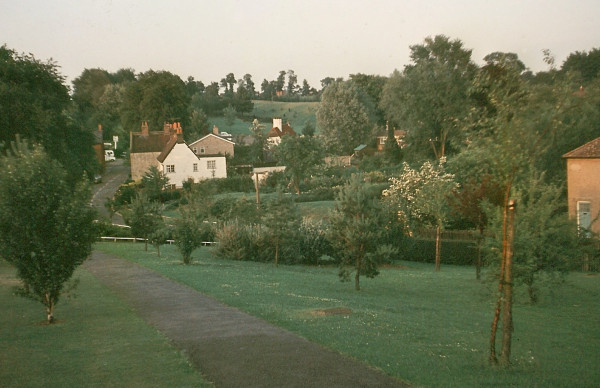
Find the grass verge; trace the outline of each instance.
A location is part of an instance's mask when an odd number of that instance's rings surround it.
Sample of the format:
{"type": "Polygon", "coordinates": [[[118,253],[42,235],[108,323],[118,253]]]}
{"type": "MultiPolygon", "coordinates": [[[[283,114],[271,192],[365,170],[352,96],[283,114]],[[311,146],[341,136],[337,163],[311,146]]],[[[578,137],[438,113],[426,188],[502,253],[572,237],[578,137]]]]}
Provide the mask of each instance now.
{"type": "Polygon", "coordinates": [[[86,271],[79,269],[74,276],[80,279],[75,298],[61,300],[55,309],[56,324],[48,325],[44,322],[45,316],[43,306],[39,303],[13,295],[12,287],[18,285],[14,269],[0,258],[0,305],[2,309],[0,316],[0,386],[21,387],[40,387],[44,386],[63,387],[162,387],[166,386],[185,387],[211,387],[177,349],[170,345],[168,339],[146,323],[86,271]]]}
{"type": "Polygon", "coordinates": [[[599,356],[600,336],[600,277],[579,273],[571,274],[567,283],[552,293],[546,293],[539,304],[534,306],[517,303],[514,309],[513,366],[507,369],[488,366],[487,362],[489,333],[493,307],[486,288],[474,279],[474,269],[465,267],[443,266],[442,271],[435,274],[432,266],[414,263],[383,269],[377,278],[361,280],[362,291],[354,292],[352,283],[339,283],[337,269],[299,266],[275,266],[260,263],[224,261],[212,258],[209,248],[198,249],[193,256],[195,264],[184,266],[175,248],[168,245],[161,250],[163,257],[159,259],[153,251],[144,252],[142,244],[119,244],[101,243],[96,248],[132,260],[249,313],[295,332],[304,337],[367,363],[418,386],[436,387],[523,386],[598,386],[600,382],[599,356]]]}

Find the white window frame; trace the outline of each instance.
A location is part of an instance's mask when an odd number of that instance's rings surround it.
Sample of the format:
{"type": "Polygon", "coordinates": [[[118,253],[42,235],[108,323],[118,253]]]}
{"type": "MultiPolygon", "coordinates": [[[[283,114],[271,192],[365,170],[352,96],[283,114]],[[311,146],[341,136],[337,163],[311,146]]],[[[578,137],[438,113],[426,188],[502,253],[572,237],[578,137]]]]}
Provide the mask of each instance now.
{"type": "Polygon", "coordinates": [[[193,172],[198,172],[198,163],[193,163],[193,172]]]}
{"type": "Polygon", "coordinates": [[[207,163],[207,169],[212,170],[216,170],[216,160],[208,160],[207,163]]]}
{"type": "Polygon", "coordinates": [[[175,173],[175,165],[171,164],[172,165],[166,165],[165,168],[165,173],[175,173]]]}

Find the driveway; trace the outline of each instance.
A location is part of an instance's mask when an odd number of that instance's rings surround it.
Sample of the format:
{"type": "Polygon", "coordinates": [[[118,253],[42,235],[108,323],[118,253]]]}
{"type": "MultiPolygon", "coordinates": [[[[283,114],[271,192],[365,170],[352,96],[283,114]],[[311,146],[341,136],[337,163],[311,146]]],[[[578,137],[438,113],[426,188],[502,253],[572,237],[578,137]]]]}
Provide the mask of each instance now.
{"type": "MultiPolygon", "coordinates": [[[[126,181],[130,173],[130,169],[123,159],[117,159],[115,162],[106,162],[105,172],[102,177],[102,182],[94,185],[92,189],[92,204],[97,210],[100,216],[108,219],[110,215],[104,204],[107,198],[112,198],[118,189],[120,185],[126,181]]],[[[112,223],[120,224],[124,224],[124,221],[120,215],[114,214],[111,220],[112,223]]]]}

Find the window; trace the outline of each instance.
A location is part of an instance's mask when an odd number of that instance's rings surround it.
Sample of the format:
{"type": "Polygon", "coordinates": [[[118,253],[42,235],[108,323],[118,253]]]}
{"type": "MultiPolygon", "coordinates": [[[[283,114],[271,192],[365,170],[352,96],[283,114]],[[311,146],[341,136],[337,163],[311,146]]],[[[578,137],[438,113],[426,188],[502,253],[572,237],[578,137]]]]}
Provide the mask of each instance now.
{"type": "Polygon", "coordinates": [[[385,145],[386,141],[386,138],[384,137],[380,137],[380,143],[381,145],[385,145]]]}
{"type": "Polygon", "coordinates": [[[198,172],[198,165],[199,164],[195,163],[193,165],[193,172],[198,172]]]}
{"type": "Polygon", "coordinates": [[[166,165],[166,173],[174,173],[175,171],[175,165],[166,165]]]}
{"type": "Polygon", "coordinates": [[[205,154],[206,151],[204,146],[203,145],[200,149],[200,153],[203,154],[205,154]]]}
{"type": "Polygon", "coordinates": [[[210,169],[215,170],[216,168],[216,161],[214,160],[211,160],[207,161],[207,169],[210,169]]]}
{"type": "Polygon", "coordinates": [[[198,152],[197,147],[193,147],[192,149],[194,154],[198,154],[198,152]]]}
{"type": "Polygon", "coordinates": [[[592,222],[591,217],[591,203],[587,201],[577,201],[577,223],[580,230],[587,238],[591,236],[590,230],[592,222]]]}

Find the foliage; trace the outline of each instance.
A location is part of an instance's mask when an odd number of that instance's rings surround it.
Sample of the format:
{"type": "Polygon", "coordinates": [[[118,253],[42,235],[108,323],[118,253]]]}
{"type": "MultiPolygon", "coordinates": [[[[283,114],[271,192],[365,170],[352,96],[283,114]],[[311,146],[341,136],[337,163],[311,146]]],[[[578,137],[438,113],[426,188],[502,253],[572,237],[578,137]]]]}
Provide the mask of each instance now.
{"type": "Polygon", "coordinates": [[[379,239],[382,235],[381,206],[378,199],[371,194],[365,184],[362,175],[356,174],[351,177],[349,182],[341,189],[337,197],[335,208],[331,215],[330,240],[334,250],[334,255],[340,262],[340,270],[339,275],[342,280],[348,280],[351,273],[350,266],[354,272],[355,290],[360,290],[359,280],[361,275],[372,278],[379,274],[377,267],[382,258],[381,256],[379,239]]]}
{"type": "Polygon", "coordinates": [[[304,217],[295,236],[295,244],[296,246],[294,250],[296,258],[295,263],[299,263],[311,265],[317,265],[321,262],[321,258],[325,255],[332,256],[333,254],[331,244],[328,238],[330,233],[329,229],[329,225],[323,222],[304,217]]]}
{"type": "Polygon", "coordinates": [[[152,165],[148,170],[142,177],[142,183],[144,187],[144,192],[147,197],[148,201],[162,201],[162,194],[166,187],[169,182],[169,178],[161,171],[160,171],[156,165],[152,165]]]}
{"type": "Polygon", "coordinates": [[[3,141],[7,147],[16,138],[17,134],[33,143],[40,143],[50,157],[59,161],[68,172],[67,181],[73,187],[86,171],[90,177],[99,168],[92,149],[93,139],[92,134],[75,125],[66,114],[70,105],[70,98],[67,87],[63,84],[64,78],[59,72],[59,67],[53,61],[41,62],[32,55],[20,55],[4,46],[0,46],[0,148],[3,141]]]}
{"type": "MultiPolygon", "coordinates": [[[[560,186],[544,183],[543,175],[531,173],[526,182],[520,183],[513,197],[517,204],[515,221],[514,262],[514,274],[515,284],[526,286],[531,304],[538,302],[539,285],[552,287],[561,282],[574,261],[582,255],[579,246],[576,226],[568,217],[564,210],[562,190],[560,186]]],[[[493,219],[492,237],[488,237],[486,247],[488,263],[493,269],[494,280],[497,280],[498,272],[499,254],[502,250],[502,214],[496,206],[488,211],[493,219]]]]}
{"type": "Polygon", "coordinates": [[[215,232],[215,237],[218,243],[213,249],[215,256],[232,260],[268,262],[273,256],[267,238],[268,238],[266,230],[261,224],[249,224],[236,220],[232,220],[219,225],[215,232]]]}
{"type": "Polygon", "coordinates": [[[367,143],[374,125],[370,122],[368,110],[360,100],[360,90],[351,82],[334,82],[326,88],[322,96],[321,103],[317,111],[317,122],[321,132],[324,146],[327,152],[339,155],[348,155],[352,154],[354,148],[363,143],[367,143]]]}
{"type": "Polygon", "coordinates": [[[393,125],[408,130],[406,140],[410,147],[406,149],[411,153],[412,159],[419,159],[433,155],[437,159],[446,156],[447,152],[460,149],[465,138],[462,128],[462,122],[468,117],[470,105],[469,91],[476,66],[471,61],[471,51],[464,48],[460,40],[450,40],[447,36],[439,35],[432,38],[426,38],[423,44],[410,46],[412,64],[406,66],[403,72],[396,71],[392,74],[383,88],[380,106],[393,125]]]}
{"type": "Polygon", "coordinates": [[[224,110],[224,115],[225,121],[228,126],[232,126],[235,120],[236,114],[237,114],[236,110],[232,105],[228,105],[224,110]]]}
{"type": "Polygon", "coordinates": [[[132,234],[136,237],[142,237],[145,242],[145,247],[147,251],[148,239],[153,233],[162,227],[163,221],[161,204],[150,200],[143,192],[142,194],[138,194],[131,204],[131,210],[128,216],[128,224],[131,228],[132,234]]]}
{"type": "Polygon", "coordinates": [[[275,199],[271,199],[267,205],[262,220],[267,230],[268,241],[274,246],[274,263],[278,266],[280,253],[283,252],[290,247],[295,240],[295,235],[300,225],[301,220],[296,206],[292,199],[286,196],[279,190],[275,199]]]}
{"type": "Polygon", "coordinates": [[[285,174],[290,181],[290,185],[294,188],[296,194],[300,195],[300,181],[311,176],[322,162],[323,158],[323,151],[320,144],[314,137],[304,136],[284,136],[275,151],[276,157],[280,165],[286,166],[285,174]]]}
{"type": "Polygon", "coordinates": [[[161,131],[165,122],[179,121],[185,129],[189,123],[188,112],[190,101],[185,84],[178,76],[166,71],[157,71],[150,70],[139,75],[135,82],[126,83],[121,110],[121,115],[124,128],[137,128],[142,121],[147,121],[150,131],[161,131]]]}
{"type": "Polygon", "coordinates": [[[0,251],[5,259],[17,268],[17,274],[23,283],[22,293],[42,303],[46,310],[48,323],[54,320],[53,313],[66,284],[72,276],[76,268],[87,258],[91,251],[91,246],[96,237],[93,222],[95,213],[89,204],[90,198],[89,188],[83,180],[73,189],[67,182],[67,173],[59,163],[49,157],[41,147],[37,146],[30,150],[26,144],[18,141],[8,155],[0,157],[0,163],[3,167],[3,172],[0,176],[0,251]]]}
{"type": "Polygon", "coordinates": [[[180,217],[176,220],[175,227],[173,231],[173,238],[177,247],[181,254],[183,263],[187,265],[192,263],[192,252],[196,249],[201,246],[203,241],[214,241],[212,225],[205,219],[206,212],[197,193],[192,190],[184,197],[186,204],[179,207],[180,217]]]}

